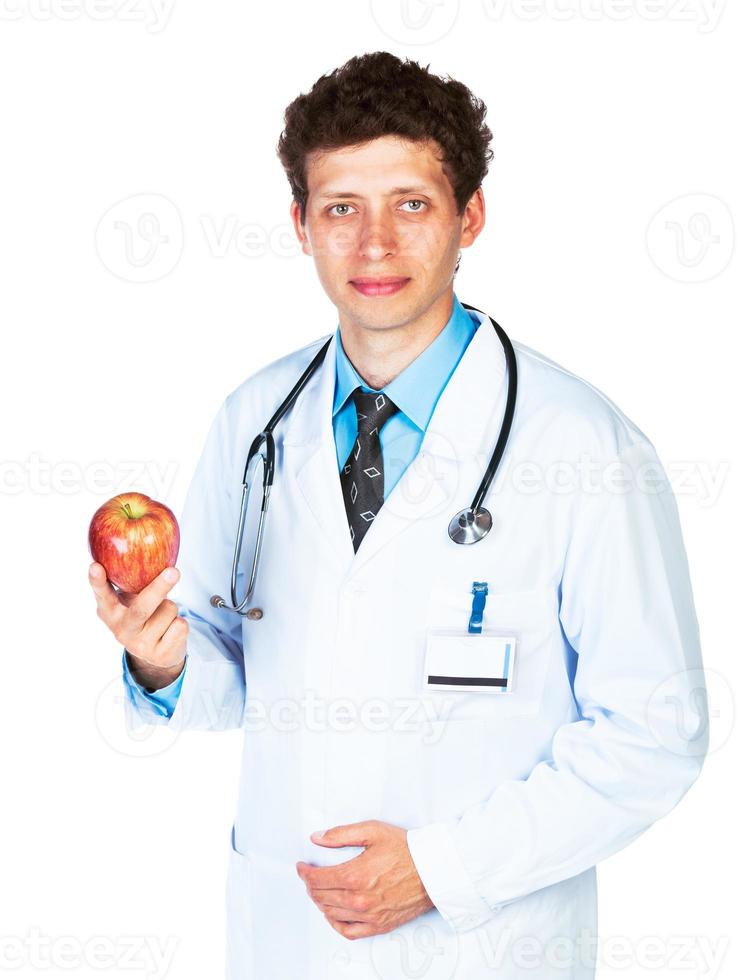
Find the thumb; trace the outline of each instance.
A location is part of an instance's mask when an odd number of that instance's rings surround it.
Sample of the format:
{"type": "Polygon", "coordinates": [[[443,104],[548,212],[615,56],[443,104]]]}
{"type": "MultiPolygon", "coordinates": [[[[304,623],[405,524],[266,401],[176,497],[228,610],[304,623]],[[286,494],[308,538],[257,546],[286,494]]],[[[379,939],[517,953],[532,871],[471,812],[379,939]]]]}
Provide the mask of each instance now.
{"type": "Polygon", "coordinates": [[[349,845],[364,846],[371,843],[373,826],[371,821],[336,826],[326,830],[316,831],[310,836],[313,842],[326,846],[337,847],[349,845]]]}

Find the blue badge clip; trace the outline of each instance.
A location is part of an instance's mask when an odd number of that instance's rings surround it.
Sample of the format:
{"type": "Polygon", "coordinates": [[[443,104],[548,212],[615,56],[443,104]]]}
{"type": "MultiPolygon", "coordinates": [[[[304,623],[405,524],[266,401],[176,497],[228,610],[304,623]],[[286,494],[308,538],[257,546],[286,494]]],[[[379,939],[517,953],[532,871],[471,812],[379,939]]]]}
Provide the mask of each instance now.
{"type": "Polygon", "coordinates": [[[484,582],[474,581],[472,589],[473,593],[473,600],[471,614],[468,627],[468,633],[480,634],[482,631],[482,622],[488,588],[488,583],[484,582]]]}

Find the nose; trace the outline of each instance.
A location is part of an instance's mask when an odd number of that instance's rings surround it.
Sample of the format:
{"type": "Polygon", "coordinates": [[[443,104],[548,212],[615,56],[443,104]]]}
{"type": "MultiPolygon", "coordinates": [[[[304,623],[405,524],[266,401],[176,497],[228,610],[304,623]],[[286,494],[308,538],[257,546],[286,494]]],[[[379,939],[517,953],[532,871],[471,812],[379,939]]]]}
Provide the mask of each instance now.
{"type": "Polygon", "coordinates": [[[393,226],[384,217],[371,215],[362,225],[359,246],[359,255],[374,263],[394,253],[396,248],[396,241],[393,226]]]}

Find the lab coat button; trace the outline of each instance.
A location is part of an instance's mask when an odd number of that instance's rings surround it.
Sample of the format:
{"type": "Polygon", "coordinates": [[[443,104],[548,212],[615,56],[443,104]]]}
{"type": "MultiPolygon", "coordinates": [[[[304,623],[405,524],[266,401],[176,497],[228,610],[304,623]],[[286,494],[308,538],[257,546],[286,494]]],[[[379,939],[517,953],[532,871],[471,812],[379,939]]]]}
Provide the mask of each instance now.
{"type": "Polygon", "coordinates": [[[350,963],[350,955],[344,951],[337,951],[332,957],[332,962],[338,966],[348,966],[350,963]]]}

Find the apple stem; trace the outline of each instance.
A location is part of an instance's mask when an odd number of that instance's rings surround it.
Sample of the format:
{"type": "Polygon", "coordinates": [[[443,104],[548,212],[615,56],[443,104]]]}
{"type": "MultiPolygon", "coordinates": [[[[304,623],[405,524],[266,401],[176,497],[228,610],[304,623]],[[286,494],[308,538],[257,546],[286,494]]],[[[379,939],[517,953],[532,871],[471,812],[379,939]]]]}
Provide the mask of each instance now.
{"type": "Polygon", "coordinates": [[[123,505],[123,509],[124,509],[126,514],[129,519],[133,519],[133,516],[131,511],[130,504],[126,501],[123,505]]]}

